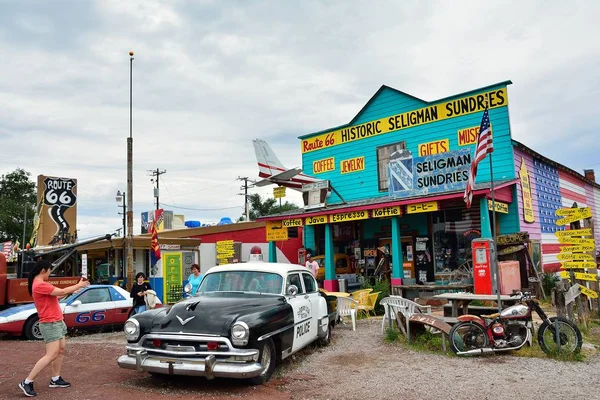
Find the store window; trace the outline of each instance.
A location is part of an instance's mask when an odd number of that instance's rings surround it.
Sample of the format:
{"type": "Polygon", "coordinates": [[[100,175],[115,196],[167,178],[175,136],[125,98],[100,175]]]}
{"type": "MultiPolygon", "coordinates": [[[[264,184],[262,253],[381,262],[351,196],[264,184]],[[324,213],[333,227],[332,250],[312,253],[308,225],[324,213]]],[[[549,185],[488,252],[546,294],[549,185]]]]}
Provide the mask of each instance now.
{"type": "Polygon", "coordinates": [[[406,147],[405,142],[400,142],[395,144],[379,147],[377,149],[377,159],[378,171],[379,191],[388,191],[388,167],[391,157],[392,159],[396,152],[397,155],[407,148],[406,147]]]}
{"type": "Polygon", "coordinates": [[[432,221],[434,248],[435,272],[438,273],[451,272],[462,265],[469,266],[471,261],[471,243],[473,239],[481,237],[481,226],[478,207],[475,206],[469,209],[454,209],[439,211],[432,213],[432,221]]]}

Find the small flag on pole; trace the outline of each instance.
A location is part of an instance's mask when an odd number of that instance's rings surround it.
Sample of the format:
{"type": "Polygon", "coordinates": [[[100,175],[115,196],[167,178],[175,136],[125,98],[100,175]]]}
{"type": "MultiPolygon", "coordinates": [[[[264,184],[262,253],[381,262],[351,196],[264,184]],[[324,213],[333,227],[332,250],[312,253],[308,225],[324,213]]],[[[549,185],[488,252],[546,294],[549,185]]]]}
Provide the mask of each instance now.
{"type": "Polygon", "coordinates": [[[161,258],[161,254],[158,239],[158,231],[153,224],[151,228],[152,229],[151,238],[151,264],[152,266],[156,265],[157,261],[161,258]]]}
{"type": "Polygon", "coordinates": [[[463,197],[467,208],[471,208],[475,179],[476,179],[478,164],[486,157],[486,154],[493,152],[493,147],[492,134],[489,117],[488,109],[486,108],[483,115],[479,131],[477,145],[473,162],[472,162],[464,195],[463,197]]]}

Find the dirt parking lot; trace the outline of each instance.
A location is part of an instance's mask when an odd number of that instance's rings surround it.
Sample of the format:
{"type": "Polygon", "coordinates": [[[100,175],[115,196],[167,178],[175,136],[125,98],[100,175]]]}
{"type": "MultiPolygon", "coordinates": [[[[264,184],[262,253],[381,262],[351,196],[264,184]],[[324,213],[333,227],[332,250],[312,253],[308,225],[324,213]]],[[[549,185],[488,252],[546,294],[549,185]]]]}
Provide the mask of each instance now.
{"type": "MultiPolygon", "coordinates": [[[[384,343],[381,331],[381,320],[373,319],[369,321],[358,321],[357,331],[353,332],[349,326],[336,327],[334,339],[328,348],[312,347],[284,361],[266,386],[250,386],[236,380],[207,380],[199,378],[175,377],[155,378],[143,373],[120,369],[115,360],[123,353],[124,344],[121,332],[82,335],[68,338],[68,353],[62,375],[74,385],[68,389],[51,389],[46,386],[51,372],[47,370],[35,381],[38,397],[46,399],[114,399],[123,398],[188,399],[192,398],[221,399],[241,398],[248,399],[391,399],[494,399],[508,397],[528,399],[586,399],[596,398],[600,390],[597,372],[600,367],[600,356],[589,357],[583,362],[569,363],[546,359],[518,357],[509,355],[478,358],[459,358],[454,356],[413,350],[400,343],[384,343]]],[[[43,352],[43,343],[0,337],[0,399],[24,398],[17,386],[43,352]]]]}

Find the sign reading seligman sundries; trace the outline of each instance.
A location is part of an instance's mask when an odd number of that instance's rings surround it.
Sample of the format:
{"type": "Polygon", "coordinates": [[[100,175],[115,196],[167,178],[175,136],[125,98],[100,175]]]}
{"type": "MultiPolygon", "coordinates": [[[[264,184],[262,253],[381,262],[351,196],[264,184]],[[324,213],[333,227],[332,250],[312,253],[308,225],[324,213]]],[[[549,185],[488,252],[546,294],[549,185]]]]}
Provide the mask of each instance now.
{"type": "Polygon", "coordinates": [[[487,102],[490,109],[509,105],[506,88],[502,88],[475,95],[455,99],[399,114],[340,129],[302,140],[301,145],[302,153],[307,153],[387,133],[470,114],[484,111],[487,102]]]}
{"type": "Polygon", "coordinates": [[[48,177],[39,174],[37,183],[38,193],[38,210],[36,218],[34,222],[34,235],[36,235],[38,245],[43,245],[75,242],[77,215],[77,180],[72,178],[48,177]]]}

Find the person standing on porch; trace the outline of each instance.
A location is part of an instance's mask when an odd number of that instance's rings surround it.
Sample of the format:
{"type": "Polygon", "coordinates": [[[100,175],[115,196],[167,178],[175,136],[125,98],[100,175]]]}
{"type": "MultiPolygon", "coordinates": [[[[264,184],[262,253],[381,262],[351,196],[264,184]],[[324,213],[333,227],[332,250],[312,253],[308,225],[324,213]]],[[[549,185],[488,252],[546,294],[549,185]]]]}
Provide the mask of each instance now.
{"type": "Polygon", "coordinates": [[[307,258],[306,267],[311,270],[316,280],[317,278],[319,267],[319,265],[313,258],[311,253],[307,254],[307,258]]]}

